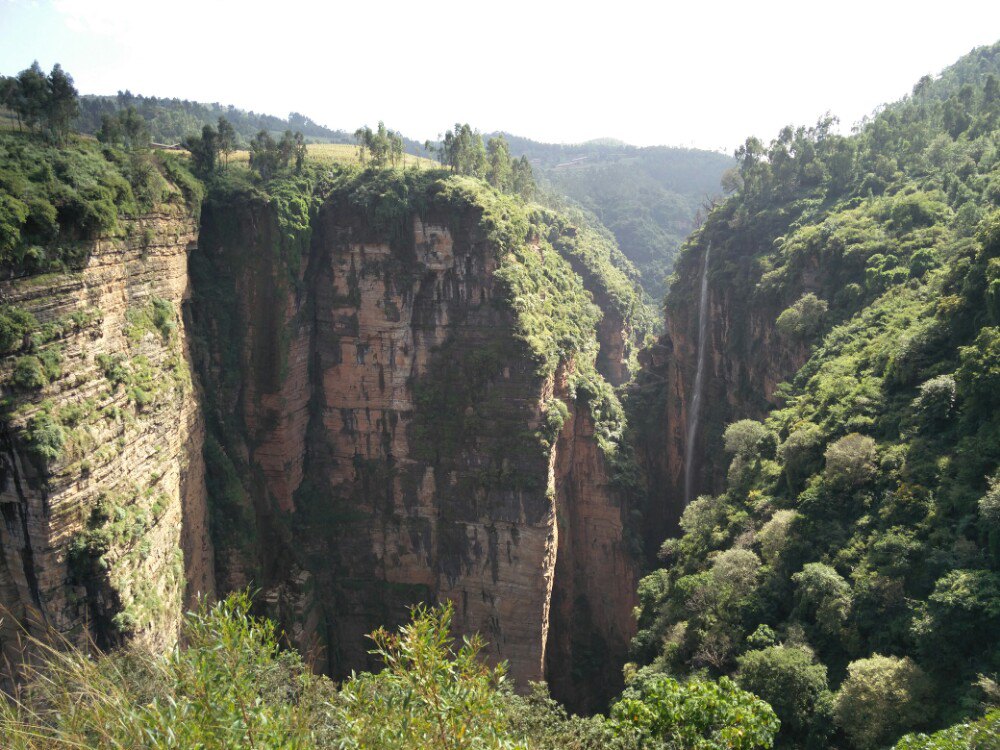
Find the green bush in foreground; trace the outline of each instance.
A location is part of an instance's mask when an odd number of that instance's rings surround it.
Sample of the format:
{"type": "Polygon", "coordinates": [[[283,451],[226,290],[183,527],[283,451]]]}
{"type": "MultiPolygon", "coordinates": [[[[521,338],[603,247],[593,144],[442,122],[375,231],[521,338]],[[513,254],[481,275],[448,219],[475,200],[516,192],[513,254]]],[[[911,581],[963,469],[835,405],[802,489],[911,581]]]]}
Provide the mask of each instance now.
{"type": "Polygon", "coordinates": [[[249,616],[250,600],[240,594],[187,617],[182,635],[186,645],[160,657],[135,649],[91,658],[75,649],[65,652],[43,647],[44,658],[40,667],[29,669],[27,683],[14,702],[0,702],[0,746],[14,750],[91,747],[110,748],[307,748],[334,737],[329,702],[335,693],[331,682],[313,677],[297,655],[279,650],[274,625],[249,616]]]}
{"type": "Polygon", "coordinates": [[[661,676],[636,680],[613,710],[613,719],[571,717],[539,684],[527,698],[512,694],[503,665],[491,667],[481,659],[482,641],[476,636],[456,643],[450,635],[453,607],[414,608],[412,621],[393,635],[381,629],[371,636],[385,667],[380,673],[352,674],[339,688],[326,677],[314,675],[297,653],[281,649],[274,624],[250,615],[251,602],[241,593],[186,616],[180,640],[184,645],[159,656],[135,647],[93,657],[74,649],[63,650],[36,644],[40,659],[25,668],[23,685],[9,701],[0,701],[0,746],[8,750],[47,750],[61,748],[184,748],[239,748],[295,750],[310,748],[425,748],[439,750],[520,748],[594,750],[632,750],[655,747],[677,750],[751,750],[770,747],[779,723],[768,705],[724,679],[721,683],[695,680],[682,684],[661,676]]]}
{"type": "Polygon", "coordinates": [[[1000,709],[993,709],[980,720],[962,723],[931,735],[921,734],[911,734],[904,737],[895,745],[895,750],[997,750],[1000,746],[1000,709]]]}
{"type": "Polygon", "coordinates": [[[509,704],[504,665],[492,668],[481,660],[479,654],[484,644],[478,636],[464,639],[457,651],[450,635],[453,607],[449,603],[437,609],[414,608],[412,622],[393,635],[381,629],[371,635],[376,645],[375,653],[384,661],[386,668],[377,674],[365,673],[353,675],[343,684],[334,713],[343,732],[339,745],[345,748],[510,748],[523,746],[513,741],[507,732],[509,704]]]}

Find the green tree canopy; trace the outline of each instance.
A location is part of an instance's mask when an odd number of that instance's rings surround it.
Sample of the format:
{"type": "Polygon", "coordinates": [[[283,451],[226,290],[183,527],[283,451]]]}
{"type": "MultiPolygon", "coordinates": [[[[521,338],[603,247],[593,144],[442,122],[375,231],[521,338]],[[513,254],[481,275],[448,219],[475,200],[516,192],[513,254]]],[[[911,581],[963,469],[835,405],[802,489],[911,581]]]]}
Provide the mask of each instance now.
{"type": "Polygon", "coordinates": [[[662,674],[639,679],[623,693],[623,698],[612,706],[611,716],[620,733],[638,731],[643,748],[684,748],[692,750],[758,750],[772,747],[780,723],[771,708],[763,701],[751,694],[738,688],[732,680],[724,677],[717,682],[693,678],[684,684],[662,674]]]}

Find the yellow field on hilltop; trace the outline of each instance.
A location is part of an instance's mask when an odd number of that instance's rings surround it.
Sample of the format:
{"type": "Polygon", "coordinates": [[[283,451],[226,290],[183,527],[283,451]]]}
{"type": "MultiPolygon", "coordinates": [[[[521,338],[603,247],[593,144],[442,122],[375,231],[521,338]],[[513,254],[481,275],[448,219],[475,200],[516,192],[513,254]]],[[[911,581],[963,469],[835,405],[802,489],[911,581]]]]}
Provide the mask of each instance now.
{"type": "MultiPolygon", "coordinates": [[[[323,165],[359,164],[359,151],[357,146],[349,144],[337,144],[323,143],[321,144],[307,144],[307,154],[310,161],[323,165]]],[[[404,153],[402,166],[408,167],[415,166],[426,169],[440,167],[439,163],[433,160],[404,153]]],[[[230,163],[249,163],[249,151],[241,150],[233,153],[229,156],[230,163]]]]}

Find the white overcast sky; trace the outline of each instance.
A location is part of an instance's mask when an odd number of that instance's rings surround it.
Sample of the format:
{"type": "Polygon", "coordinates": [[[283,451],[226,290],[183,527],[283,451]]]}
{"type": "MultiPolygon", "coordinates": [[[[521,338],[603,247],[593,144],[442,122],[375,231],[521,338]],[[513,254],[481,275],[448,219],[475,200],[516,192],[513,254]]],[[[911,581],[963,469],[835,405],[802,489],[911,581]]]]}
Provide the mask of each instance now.
{"type": "Polygon", "coordinates": [[[878,105],[904,96],[921,75],[937,72],[974,47],[1000,40],[1000,0],[795,2],[685,0],[588,2],[437,0],[345,2],[175,0],[153,3],[138,0],[0,0],[0,73],[13,74],[37,59],[46,69],[61,61],[83,93],[113,93],[120,90],[228,104],[282,116],[297,110],[328,126],[350,130],[379,120],[417,139],[432,138],[459,120],[485,131],[502,130],[549,142],[575,142],[612,136],[639,145],[665,144],[731,150],[751,134],[770,140],[784,124],[810,124],[828,110],[847,128],[878,105]]]}

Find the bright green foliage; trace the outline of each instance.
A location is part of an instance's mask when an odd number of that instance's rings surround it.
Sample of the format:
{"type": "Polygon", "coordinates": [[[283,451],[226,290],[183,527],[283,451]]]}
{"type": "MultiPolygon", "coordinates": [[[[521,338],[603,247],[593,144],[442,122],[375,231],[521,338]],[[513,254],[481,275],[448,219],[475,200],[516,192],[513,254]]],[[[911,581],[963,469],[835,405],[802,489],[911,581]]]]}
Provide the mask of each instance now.
{"type": "Polygon", "coordinates": [[[545,683],[531,683],[531,689],[527,696],[508,695],[510,735],[517,738],[526,738],[528,747],[534,750],[639,750],[641,736],[638,730],[618,727],[600,715],[588,717],[571,716],[561,704],[551,698],[545,683]]]}
{"type": "Polygon", "coordinates": [[[991,477],[988,490],[978,502],[979,515],[991,530],[1000,530],[1000,472],[991,477]]]}
{"type": "Polygon", "coordinates": [[[872,477],[875,471],[876,447],[875,442],[872,438],[855,433],[852,433],[829,445],[825,453],[826,469],[826,480],[836,487],[855,488],[862,485],[872,477]]]}
{"type": "Polygon", "coordinates": [[[527,200],[534,198],[537,191],[534,173],[530,163],[526,156],[523,155],[519,158],[511,162],[511,188],[513,192],[527,200]]]}
{"type": "Polygon", "coordinates": [[[353,675],[342,687],[337,717],[344,734],[339,746],[349,748],[379,747],[387,750],[419,747],[440,750],[467,748],[504,748],[517,746],[507,735],[507,704],[504,698],[505,666],[489,667],[478,657],[484,644],[478,636],[465,638],[457,648],[450,635],[453,606],[449,603],[436,610],[414,609],[412,622],[395,634],[380,630],[372,634],[376,647],[374,652],[386,665],[378,674],[353,675]]]}
{"type": "Polygon", "coordinates": [[[868,750],[883,746],[897,736],[900,729],[924,723],[927,716],[928,683],[922,670],[910,659],[876,655],[850,664],[847,677],[837,693],[834,708],[835,718],[838,724],[861,750],[868,750]]]}
{"type": "MultiPolygon", "coordinates": [[[[280,647],[281,637],[272,622],[252,617],[249,596],[236,593],[211,606],[205,603],[184,619],[179,645],[161,656],[135,646],[107,654],[88,655],[60,642],[58,649],[36,642],[37,660],[23,666],[25,679],[13,701],[0,701],[0,740],[6,750],[45,750],[91,747],[122,749],[253,748],[257,750],[319,750],[323,748],[427,748],[431,750],[506,748],[537,748],[541,750],[639,750],[640,731],[622,720],[612,723],[599,716],[586,719],[571,717],[538,685],[526,699],[514,695],[505,681],[504,666],[490,667],[481,658],[482,642],[476,637],[456,643],[450,635],[452,605],[414,609],[412,621],[393,635],[380,629],[371,636],[385,665],[381,672],[351,675],[340,687],[313,672],[296,652],[280,647]]],[[[769,743],[750,744],[745,737],[765,737],[777,724],[765,705],[730,684],[705,683],[677,689],[677,700],[697,727],[670,724],[674,736],[739,740],[731,748],[769,747],[769,743]]],[[[716,748],[724,745],[703,743],[684,747],[716,748]]]]}
{"type": "Polygon", "coordinates": [[[28,335],[36,329],[38,325],[37,321],[31,313],[13,306],[0,306],[0,353],[6,354],[18,350],[28,335]]]}
{"type": "Polygon", "coordinates": [[[930,379],[920,385],[918,395],[912,403],[914,412],[921,428],[927,430],[943,427],[953,414],[956,398],[956,385],[954,376],[950,374],[944,374],[930,379]]]}
{"type": "Polygon", "coordinates": [[[511,192],[514,177],[509,146],[504,136],[501,135],[495,138],[491,138],[487,143],[487,155],[488,165],[486,179],[494,188],[506,192],[511,192]]]}
{"type": "Polygon", "coordinates": [[[826,639],[836,641],[850,611],[851,603],[851,587],[835,569],[823,563],[807,563],[801,571],[793,575],[792,580],[795,585],[795,610],[801,620],[808,623],[815,631],[812,640],[819,643],[826,639]]]}
{"type": "Polygon", "coordinates": [[[731,484],[737,485],[749,478],[749,472],[760,465],[760,461],[773,453],[774,443],[774,435],[762,424],[753,420],[741,420],[728,426],[722,436],[726,452],[732,455],[728,474],[731,484]]]}
{"type": "Polygon", "coordinates": [[[920,617],[915,620],[913,628],[919,650],[946,669],[957,670],[980,650],[982,643],[991,641],[1000,629],[1000,574],[992,570],[972,569],[959,569],[948,572],[936,582],[920,617]]]}
{"type": "Polygon", "coordinates": [[[772,441],[772,435],[762,423],[753,420],[745,419],[731,424],[726,428],[723,438],[726,451],[743,459],[755,459],[760,457],[767,444],[772,441]]]}
{"type": "MultiPolygon", "coordinates": [[[[536,189],[532,167],[525,155],[517,159],[512,158],[508,141],[502,134],[490,139],[485,146],[481,135],[468,124],[456,123],[454,129],[447,131],[442,142],[436,150],[441,163],[457,174],[483,178],[493,187],[502,192],[512,193],[530,201],[536,189]]],[[[427,150],[433,150],[428,142],[427,150]]]]}
{"type": "Polygon", "coordinates": [[[454,129],[446,132],[439,150],[440,161],[456,173],[476,177],[486,177],[489,167],[488,160],[482,138],[478,130],[473,130],[468,123],[462,124],[456,123],[454,129]]]}
{"type": "Polygon", "coordinates": [[[11,380],[16,387],[22,390],[33,390],[41,388],[46,385],[48,381],[40,360],[36,356],[28,355],[20,357],[16,360],[11,380]]]}
{"type": "Polygon", "coordinates": [[[770,520],[765,523],[756,534],[756,541],[760,548],[762,560],[771,565],[777,565],[780,561],[780,557],[792,536],[793,532],[793,524],[801,517],[794,511],[785,509],[777,511],[770,520]]]}
{"type": "Polygon", "coordinates": [[[804,340],[810,339],[821,329],[824,317],[828,309],[827,301],[817,298],[815,294],[807,293],[778,316],[775,325],[779,331],[790,338],[804,340]]]}
{"type": "Polygon", "coordinates": [[[26,435],[29,442],[29,448],[33,456],[45,464],[52,463],[59,460],[62,454],[62,449],[66,441],[66,431],[57,419],[50,412],[42,410],[31,419],[26,435]]]}
{"type": "Polygon", "coordinates": [[[79,110],[78,93],[73,84],[73,79],[57,62],[47,77],[36,60],[29,68],[22,71],[15,77],[0,77],[1,104],[13,111],[17,118],[19,126],[26,125],[30,129],[34,129],[57,142],[63,141],[69,134],[71,125],[79,110]]]}
{"type": "Polygon", "coordinates": [[[11,381],[15,386],[23,391],[31,391],[43,388],[62,374],[62,369],[60,365],[61,357],[58,349],[48,348],[39,351],[37,356],[33,354],[27,354],[14,360],[14,371],[11,377],[11,381]]]}
{"type": "Polygon", "coordinates": [[[402,161],[404,150],[402,134],[387,129],[382,121],[379,121],[376,132],[367,126],[360,128],[355,132],[355,138],[358,142],[359,154],[359,160],[364,166],[367,156],[372,167],[377,169],[389,166],[395,167],[402,161]]]}
{"type": "Polygon", "coordinates": [[[137,345],[148,332],[156,331],[165,344],[170,341],[177,324],[178,314],[172,302],[152,295],[147,304],[142,306],[133,306],[126,312],[126,335],[132,345],[137,345]]]}
{"type": "Polygon", "coordinates": [[[980,720],[965,722],[930,735],[922,734],[913,734],[905,736],[894,746],[894,750],[995,750],[1000,744],[1000,709],[993,709],[980,720]]]}
{"type": "Polygon", "coordinates": [[[229,156],[235,151],[238,138],[235,128],[225,116],[219,116],[217,123],[217,142],[218,150],[224,161],[224,166],[228,167],[229,156]]]}
{"type": "Polygon", "coordinates": [[[694,679],[682,684],[662,674],[639,679],[623,693],[623,698],[612,706],[611,718],[618,733],[627,734],[637,730],[643,748],[683,748],[687,750],[748,750],[771,747],[780,723],[771,708],[760,699],[738,688],[732,681],[725,677],[716,682],[694,679]]]}
{"type": "Polygon", "coordinates": [[[126,153],[109,146],[105,147],[74,137],[57,148],[34,136],[4,132],[0,137],[0,266],[19,274],[59,271],[78,266],[85,261],[88,241],[97,235],[119,235],[124,228],[121,220],[165,203],[185,203],[195,198],[183,184],[179,191],[162,174],[182,175],[184,170],[177,162],[150,153],[126,153]]]}
{"type": "Polygon", "coordinates": [[[136,649],[92,659],[77,651],[44,650],[46,658],[40,666],[32,669],[20,704],[3,703],[0,709],[0,735],[10,750],[83,747],[134,748],[311,748],[324,745],[334,737],[328,702],[335,692],[328,682],[314,677],[293,652],[280,651],[274,625],[249,616],[249,598],[238,595],[188,616],[184,628],[185,645],[160,658],[136,649]]]}

